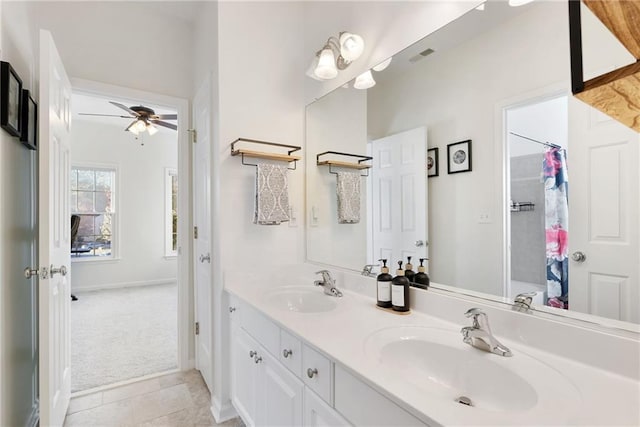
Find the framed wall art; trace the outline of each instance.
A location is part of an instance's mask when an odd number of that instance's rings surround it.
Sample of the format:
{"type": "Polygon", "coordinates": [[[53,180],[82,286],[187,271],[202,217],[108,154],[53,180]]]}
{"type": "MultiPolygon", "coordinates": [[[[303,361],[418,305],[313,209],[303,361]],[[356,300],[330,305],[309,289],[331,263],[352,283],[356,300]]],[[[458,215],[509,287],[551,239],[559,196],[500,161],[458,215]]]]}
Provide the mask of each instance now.
{"type": "Polygon", "coordinates": [[[18,75],[9,63],[2,61],[0,64],[0,126],[13,136],[20,137],[21,131],[21,111],[22,89],[22,81],[18,75]]]}
{"type": "Polygon", "coordinates": [[[472,170],[472,141],[469,140],[459,142],[450,144],[447,145],[448,169],[448,173],[451,174],[464,172],[468,172],[472,170]]]}
{"type": "Polygon", "coordinates": [[[434,177],[439,175],[439,159],[438,148],[427,149],[427,160],[426,164],[427,168],[427,177],[434,177]]]}
{"type": "Polygon", "coordinates": [[[24,145],[33,150],[37,150],[37,134],[38,126],[37,105],[30,95],[30,91],[23,89],[22,93],[21,134],[20,139],[24,145]]]}

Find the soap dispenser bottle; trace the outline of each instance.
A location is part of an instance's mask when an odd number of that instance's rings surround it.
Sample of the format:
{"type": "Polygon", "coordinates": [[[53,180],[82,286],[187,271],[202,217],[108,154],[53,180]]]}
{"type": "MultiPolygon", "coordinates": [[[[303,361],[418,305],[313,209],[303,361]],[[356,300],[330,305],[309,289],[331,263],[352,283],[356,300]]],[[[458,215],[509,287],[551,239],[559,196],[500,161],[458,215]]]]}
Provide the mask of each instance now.
{"type": "Polygon", "coordinates": [[[383,264],[381,269],[381,273],[377,277],[377,305],[384,308],[388,308],[392,306],[391,295],[391,285],[393,278],[389,273],[389,269],[386,265],[387,261],[386,259],[379,259],[383,264]]]}
{"type": "Polygon", "coordinates": [[[429,276],[425,272],[425,268],[422,263],[429,258],[420,258],[420,265],[418,268],[418,273],[414,277],[414,282],[415,286],[423,289],[427,289],[430,283],[429,276]]]}
{"type": "Polygon", "coordinates": [[[408,256],[405,270],[405,277],[409,280],[410,284],[414,282],[414,278],[416,274],[413,270],[413,266],[411,263],[411,256],[408,256]]]}
{"type": "Polygon", "coordinates": [[[403,312],[409,311],[410,303],[410,285],[409,280],[405,277],[405,273],[402,267],[402,261],[398,261],[399,268],[396,272],[396,277],[393,278],[392,283],[392,308],[394,311],[403,312]]]}

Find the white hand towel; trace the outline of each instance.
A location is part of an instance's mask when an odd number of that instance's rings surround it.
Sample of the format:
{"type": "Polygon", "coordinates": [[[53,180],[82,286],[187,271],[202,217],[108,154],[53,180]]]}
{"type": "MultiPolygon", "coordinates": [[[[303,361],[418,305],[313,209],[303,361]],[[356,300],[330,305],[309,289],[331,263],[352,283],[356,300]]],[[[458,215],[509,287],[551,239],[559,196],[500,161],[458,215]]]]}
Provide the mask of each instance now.
{"type": "Polygon", "coordinates": [[[254,223],[264,225],[277,225],[283,222],[289,221],[289,208],[288,193],[287,166],[264,163],[258,163],[256,170],[256,191],[255,206],[254,223]]]}
{"type": "Polygon", "coordinates": [[[361,177],[359,172],[337,172],[337,186],[338,220],[339,223],[359,223],[360,219],[360,206],[361,202],[360,189],[360,183],[361,177]]]}

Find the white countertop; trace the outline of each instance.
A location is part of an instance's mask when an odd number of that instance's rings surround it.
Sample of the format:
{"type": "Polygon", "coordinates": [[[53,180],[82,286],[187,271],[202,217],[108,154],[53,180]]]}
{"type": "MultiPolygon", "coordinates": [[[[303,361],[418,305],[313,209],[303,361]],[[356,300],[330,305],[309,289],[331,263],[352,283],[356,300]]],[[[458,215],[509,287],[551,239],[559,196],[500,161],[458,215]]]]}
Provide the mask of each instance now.
{"type": "MultiPolygon", "coordinates": [[[[502,338],[497,332],[501,326],[492,323],[492,328],[498,339],[513,351],[513,358],[508,358],[480,352],[493,363],[509,366],[538,391],[538,404],[529,409],[503,412],[465,406],[428,393],[418,384],[398,375],[398,368],[406,373],[410,366],[382,368],[376,357],[366,350],[371,335],[385,328],[404,326],[418,326],[448,331],[460,335],[459,348],[463,351],[481,351],[461,342],[460,328],[468,325],[457,325],[413,310],[410,315],[397,315],[376,308],[374,299],[343,289],[344,297],[337,299],[338,308],[326,313],[301,313],[283,310],[266,302],[265,292],[286,284],[234,278],[225,278],[225,289],[269,317],[280,326],[299,336],[421,420],[431,425],[640,425],[640,382],[502,338]],[[544,390],[558,392],[553,379],[548,374],[554,370],[564,378],[563,385],[574,390],[561,399],[545,399],[544,390]],[[543,374],[520,368],[535,365],[527,362],[533,359],[552,367],[543,374]]],[[[322,294],[318,287],[318,298],[333,298],[322,294]]],[[[465,307],[470,308],[469,301],[462,301],[465,307]]]]}

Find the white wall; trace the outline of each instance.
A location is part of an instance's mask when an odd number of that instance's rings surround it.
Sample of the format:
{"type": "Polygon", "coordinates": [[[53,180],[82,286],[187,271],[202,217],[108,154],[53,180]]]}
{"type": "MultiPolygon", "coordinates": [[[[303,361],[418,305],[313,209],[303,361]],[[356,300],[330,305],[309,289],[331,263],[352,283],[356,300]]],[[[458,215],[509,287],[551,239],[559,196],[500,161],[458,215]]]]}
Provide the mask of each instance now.
{"type": "Polygon", "coordinates": [[[190,66],[193,62],[192,38],[194,25],[177,17],[162,13],[161,8],[179,8],[181,2],[173,2],[75,1],[40,1],[33,4],[37,26],[51,31],[69,76],[188,99],[192,92],[190,66]]]}
{"type": "MultiPolygon", "coordinates": [[[[566,95],[556,98],[507,110],[507,131],[545,142],[549,142],[565,148],[568,146],[568,99],[566,95]]],[[[509,149],[509,157],[515,157],[544,152],[545,146],[508,133],[509,149]]]]}
{"type": "MultiPolygon", "coordinates": [[[[36,279],[28,280],[23,277],[23,269],[28,266],[36,267],[37,262],[35,248],[37,233],[35,225],[35,172],[37,168],[37,156],[35,152],[27,149],[14,137],[0,128],[0,199],[3,203],[0,212],[0,425],[26,425],[33,414],[37,390],[35,383],[36,379],[37,354],[34,347],[36,338],[36,279]]],[[[37,99],[36,64],[37,44],[29,17],[30,5],[25,2],[1,2],[2,11],[0,25],[0,59],[10,63],[22,79],[24,88],[34,92],[37,99]]]]}
{"type": "Polygon", "coordinates": [[[165,168],[177,169],[177,136],[175,132],[163,129],[152,136],[146,136],[144,146],[134,139],[134,135],[123,131],[122,125],[100,123],[84,120],[74,120],[72,131],[71,160],[73,165],[89,165],[96,164],[113,165],[117,166],[116,187],[116,260],[86,261],[72,261],[72,291],[107,287],[175,282],[177,273],[176,258],[165,259],[165,168]]]}

